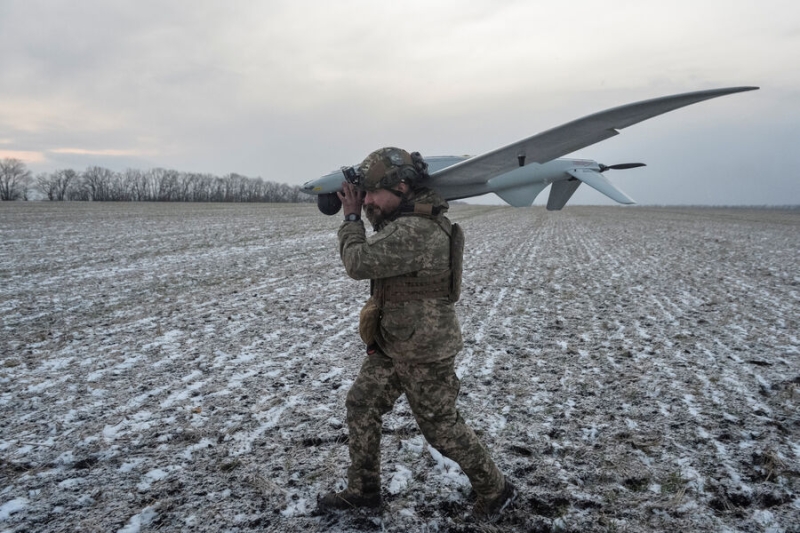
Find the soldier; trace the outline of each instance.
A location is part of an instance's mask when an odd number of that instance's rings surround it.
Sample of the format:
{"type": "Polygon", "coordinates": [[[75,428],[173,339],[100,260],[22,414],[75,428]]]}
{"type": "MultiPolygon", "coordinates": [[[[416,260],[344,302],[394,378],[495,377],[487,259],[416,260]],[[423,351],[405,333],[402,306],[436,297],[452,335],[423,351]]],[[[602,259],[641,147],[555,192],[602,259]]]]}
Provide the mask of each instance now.
{"type": "Polygon", "coordinates": [[[460,328],[453,304],[459,295],[464,233],[444,216],[449,206],[437,193],[426,187],[427,165],[419,154],[390,147],[372,152],[357,169],[344,169],[347,178],[339,195],[346,218],[338,233],[340,254],[348,274],[352,279],[371,279],[371,296],[361,313],[360,333],[367,346],[367,356],[346,400],[350,460],[347,489],[321,496],[318,501],[319,511],[381,506],[380,445],[382,416],[390,411],[401,394],[405,393],[415,418],[426,440],[444,455],[460,465],[478,496],[474,511],[476,518],[495,521],[517,495],[515,487],[503,476],[474,432],[463,420],[455,406],[460,384],[454,370],[454,358],[463,346],[460,328]],[[360,216],[362,208],[376,233],[367,238],[360,216]]]}

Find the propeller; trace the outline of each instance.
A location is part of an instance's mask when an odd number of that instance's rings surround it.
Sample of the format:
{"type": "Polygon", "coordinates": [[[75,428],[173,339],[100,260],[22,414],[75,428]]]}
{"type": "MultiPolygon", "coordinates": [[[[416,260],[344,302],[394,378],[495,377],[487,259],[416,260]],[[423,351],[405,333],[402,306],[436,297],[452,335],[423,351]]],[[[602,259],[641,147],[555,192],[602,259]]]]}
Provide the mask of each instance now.
{"type": "Polygon", "coordinates": [[[616,164],[607,166],[603,164],[599,164],[600,172],[604,172],[607,170],[618,170],[635,168],[645,166],[647,166],[643,163],[624,163],[622,164],[616,164]]]}

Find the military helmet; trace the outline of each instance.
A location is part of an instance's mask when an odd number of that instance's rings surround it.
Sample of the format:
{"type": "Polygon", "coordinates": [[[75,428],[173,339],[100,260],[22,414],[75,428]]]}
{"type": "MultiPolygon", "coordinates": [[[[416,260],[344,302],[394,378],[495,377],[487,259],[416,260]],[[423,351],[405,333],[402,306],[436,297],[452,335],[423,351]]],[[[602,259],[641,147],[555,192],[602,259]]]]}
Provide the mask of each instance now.
{"type": "Polygon", "coordinates": [[[402,149],[394,147],[385,147],[370,153],[358,167],[359,185],[362,189],[369,191],[392,188],[404,181],[413,187],[417,182],[427,177],[427,165],[418,152],[410,153],[402,149]]]}

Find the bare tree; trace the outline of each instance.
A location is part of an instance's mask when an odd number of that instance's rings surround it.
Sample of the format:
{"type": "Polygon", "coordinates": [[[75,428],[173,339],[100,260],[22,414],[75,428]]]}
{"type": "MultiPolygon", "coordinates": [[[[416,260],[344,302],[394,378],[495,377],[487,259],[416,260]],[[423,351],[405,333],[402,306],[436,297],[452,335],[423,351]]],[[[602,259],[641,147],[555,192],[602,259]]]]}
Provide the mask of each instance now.
{"type": "Polygon", "coordinates": [[[146,187],[146,179],[143,173],[136,169],[128,169],[123,172],[122,178],[125,182],[128,188],[130,195],[129,201],[142,201],[147,200],[146,187]]]}
{"type": "Polygon", "coordinates": [[[162,201],[170,201],[174,200],[174,195],[176,187],[176,172],[171,170],[161,168],[151,169],[151,173],[154,177],[157,183],[155,200],[162,201]]]}
{"type": "Polygon", "coordinates": [[[112,173],[109,169],[95,166],[89,168],[82,174],[82,180],[85,186],[89,191],[89,198],[93,201],[105,201],[109,200],[111,184],[112,173]]]}
{"type": "MultiPolygon", "coordinates": [[[[234,173],[219,177],[209,174],[188,173],[160,168],[145,170],[128,169],[123,172],[115,172],[105,168],[94,166],[79,174],[70,169],[56,171],[50,174],[43,173],[36,176],[36,186],[49,200],[106,201],[255,202],[315,202],[314,196],[301,194],[299,187],[267,181],[259,177],[251,178],[234,173]]],[[[5,159],[2,163],[2,180],[0,184],[2,199],[27,199],[28,186],[33,180],[21,161],[5,159]]]]}
{"type": "Polygon", "coordinates": [[[55,200],[56,196],[55,174],[40,173],[36,177],[37,188],[51,201],[55,200]]]}
{"type": "Polygon", "coordinates": [[[32,182],[31,174],[22,161],[14,158],[5,158],[0,161],[0,200],[6,201],[9,200],[27,199],[28,189],[32,182]]]}
{"type": "Polygon", "coordinates": [[[55,201],[62,201],[66,199],[68,190],[70,186],[78,177],[77,173],[73,169],[56,170],[53,174],[42,173],[36,176],[37,189],[47,196],[48,200],[55,201]]]}

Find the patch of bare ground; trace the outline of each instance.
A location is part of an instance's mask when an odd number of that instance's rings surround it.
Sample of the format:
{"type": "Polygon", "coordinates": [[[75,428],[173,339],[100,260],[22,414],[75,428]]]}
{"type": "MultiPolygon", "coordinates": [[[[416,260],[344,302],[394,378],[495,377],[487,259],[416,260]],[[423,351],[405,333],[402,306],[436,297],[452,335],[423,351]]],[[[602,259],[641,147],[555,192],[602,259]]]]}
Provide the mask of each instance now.
{"type": "Polygon", "coordinates": [[[385,420],[383,445],[384,507],[377,512],[313,517],[316,494],[342,485],[347,457],[344,398],[363,357],[355,323],[368,284],[347,279],[337,257],[335,232],[340,218],[322,216],[310,205],[91,204],[3,203],[0,207],[0,530],[9,531],[582,531],[797,531],[800,523],[800,347],[798,322],[800,293],[800,210],[567,206],[563,211],[458,205],[450,213],[467,231],[465,290],[457,306],[467,344],[456,362],[463,383],[459,408],[522,491],[517,507],[493,527],[472,522],[470,487],[460,470],[425,444],[403,399],[385,420]]]}

